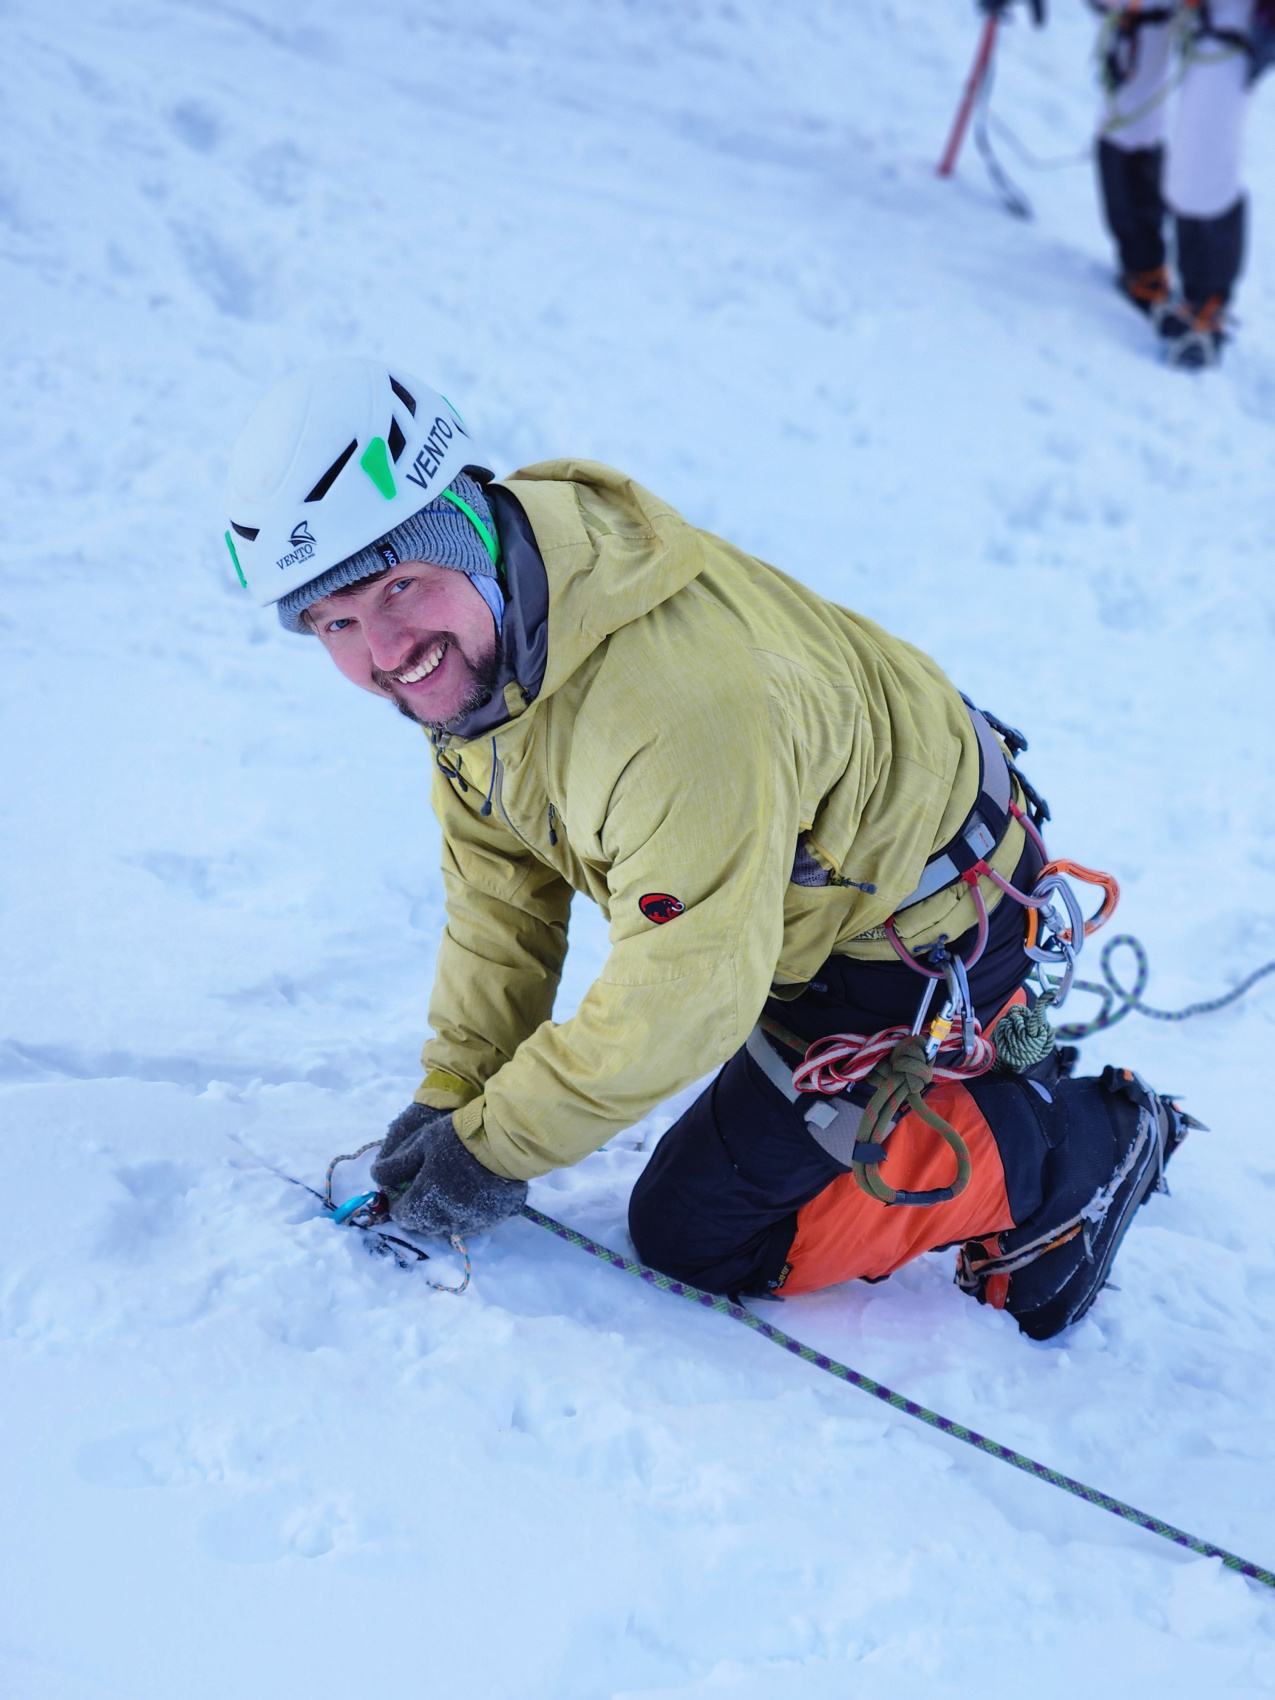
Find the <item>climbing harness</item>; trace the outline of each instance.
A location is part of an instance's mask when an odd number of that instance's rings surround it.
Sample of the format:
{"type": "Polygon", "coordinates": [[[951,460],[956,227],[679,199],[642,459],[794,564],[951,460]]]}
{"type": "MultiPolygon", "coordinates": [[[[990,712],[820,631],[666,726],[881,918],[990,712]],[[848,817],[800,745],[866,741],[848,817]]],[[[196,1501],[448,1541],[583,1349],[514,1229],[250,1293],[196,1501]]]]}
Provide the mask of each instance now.
{"type": "MultiPolygon", "coordinates": [[[[1115,136],[1136,124],[1173,97],[1192,63],[1215,63],[1241,52],[1249,58],[1249,87],[1275,62],[1275,7],[1258,0],[1252,27],[1247,33],[1216,27],[1207,0],[1198,6],[1140,5],[1112,8],[1093,0],[1090,7],[1104,18],[1094,53],[1099,83],[1106,97],[1106,112],[1098,130],[1099,138],[1115,136]],[[1119,112],[1115,105],[1115,96],[1136,72],[1142,28],[1174,22],[1180,38],[1175,69],[1160,88],[1131,111],[1119,112]]],[[[1048,171],[1092,165],[1093,153],[1091,144],[1060,155],[1038,155],[991,106],[995,56],[989,53],[984,64],[975,56],[979,80],[963,122],[953,128],[954,151],[950,140],[938,173],[950,177],[966,126],[973,117],[975,142],[988,173],[1006,209],[1016,217],[1033,217],[1029,196],[1009,177],[994,151],[992,134],[1005,141],[1018,159],[1031,170],[1048,171]]]]}
{"type": "Polygon", "coordinates": [[[1090,0],[1090,9],[1103,18],[1094,54],[1101,86],[1108,99],[1111,118],[1102,133],[1134,124],[1164,102],[1181,81],[1185,71],[1185,60],[1180,64],[1177,76],[1131,113],[1116,114],[1110,104],[1116,93],[1136,75],[1141,55],[1143,29],[1176,23],[1183,47],[1186,41],[1186,21],[1177,4],[1144,6],[1136,2],[1116,7],[1106,5],[1100,0],[1090,0]]]}
{"type": "MultiPolygon", "coordinates": [[[[1112,137],[1133,126],[1169,100],[1182,83],[1191,64],[1214,64],[1243,53],[1248,59],[1247,83],[1250,89],[1275,61],[1275,3],[1257,0],[1251,27],[1245,32],[1215,25],[1209,0],[1186,0],[1186,4],[1106,6],[1101,0],[1090,0],[1091,9],[1103,17],[1094,56],[1100,85],[1106,97],[1106,113],[1098,129],[1099,139],[1112,137]],[[1179,35],[1175,70],[1154,93],[1130,111],[1119,112],[1114,98],[1137,71],[1142,29],[1171,23],[1179,35]]],[[[994,149],[992,135],[1000,137],[1027,168],[1044,171],[1091,165],[1093,156],[1091,145],[1060,155],[1041,156],[1033,151],[991,106],[999,15],[986,17],[971,71],[937,173],[946,179],[951,176],[972,119],[975,143],[991,181],[1008,213],[1027,220],[1034,216],[1029,196],[1010,178],[994,149]]]]}
{"type": "Polygon", "coordinates": [[[768,1018],[762,1024],[768,1034],[802,1057],[786,1090],[794,1102],[803,1093],[843,1099],[837,1109],[817,1101],[805,1114],[813,1136],[833,1155],[849,1161],[856,1182],[865,1193],[887,1205],[929,1206],[950,1201],[964,1190],[972,1173],[968,1149],[958,1131],[924,1102],[924,1093],[935,1080],[957,1081],[983,1074],[995,1061],[995,1050],[970,1012],[963,963],[943,952],[949,996],[922,1039],[921,1029],[937,979],[930,978],[912,1029],[893,1027],[873,1035],[835,1034],[806,1046],[768,1018]],[[891,1187],[880,1175],[879,1166],[886,1156],[885,1141],[897,1121],[909,1110],[936,1132],[954,1154],[957,1167],[953,1182],[942,1188],[912,1191],[891,1187]],[[819,1128],[832,1129],[843,1116],[852,1123],[853,1143],[840,1151],[819,1128]],[[875,1089],[865,1106],[843,1097],[847,1090],[863,1082],[875,1089]]]}
{"type": "Polygon", "coordinates": [[[986,878],[1006,897],[1029,910],[1025,948],[1051,1004],[1060,1006],[1071,988],[1076,964],[1086,938],[1108,922],[1120,899],[1114,877],[1067,860],[1051,860],[1039,827],[1050,819],[1048,806],[1018,771],[1013,760],[1029,747],[1023,733],[966,702],[981,752],[979,790],[972,808],[955,837],[928,859],[917,886],[884,923],[883,931],[898,958],[926,980],[911,1028],[892,1027],[874,1035],[836,1033],[808,1045],[765,1017],[746,1045],[755,1061],[795,1104],[802,1094],[820,1094],[838,1104],[816,1103],[804,1112],[813,1138],[838,1160],[848,1162],[860,1190],[887,1205],[934,1206],[962,1193],[972,1173],[968,1149],[959,1132],[925,1103],[924,1094],[934,1080],[967,1080],[989,1071],[997,1061],[996,1043],[982,1033],[970,994],[968,974],[986,950],[991,922],[979,881],[986,878]],[[886,1141],[900,1118],[909,1111],[941,1137],[954,1155],[957,1173],[949,1185],[918,1192],[892,1188],[880,1175],[886,1141]],[[925,899],[962,882],[969,889],[977,920],[976,940],[964,960],[949,950],[946,934],[919,956],[899,938],[896,916],[925,899]],[[1030,893],[1021,891],[987,863],[1013,820],[1018,820],[1044,863],[1030,893]],[[1099,886],[1104,896],[1095,914],[1086,918],[1071,881],[1099,886]],[[788,1079],[766,1036],[801,1058],[788,1079]],[[940,980],[947,994],[936,1016],[929,1013],[940,980]],[[1028,806],[1024,810],[1013,797],[1015,780],[1028,806]]]}
{"type": "Polygon", "coordinates": [[[1250,88],[1272,60],[1269,27],[1256,18],[1251,31],[1235,30],[1215,25],[1209,0],[1186,0],[1180,5],[1142,5],[1135,2],[1112,9],[1098,0],[1090,0],[1091,9],[1104,17],[1095,51],[1100,83],[1107,100],[1107,114],[1099,130],[1100,136],[1111,136],[1138,123],[1173,95],[1193,64],[1213,65],[1244,54],[1248,60],[1247,82],[1250,88]],[[1143,29],[1170,24],[1177,34],[1177,64],[1174,72],[1152,95],[1129,112],[1118,112],[1115,97],[1137,72],[1143,29]]]}

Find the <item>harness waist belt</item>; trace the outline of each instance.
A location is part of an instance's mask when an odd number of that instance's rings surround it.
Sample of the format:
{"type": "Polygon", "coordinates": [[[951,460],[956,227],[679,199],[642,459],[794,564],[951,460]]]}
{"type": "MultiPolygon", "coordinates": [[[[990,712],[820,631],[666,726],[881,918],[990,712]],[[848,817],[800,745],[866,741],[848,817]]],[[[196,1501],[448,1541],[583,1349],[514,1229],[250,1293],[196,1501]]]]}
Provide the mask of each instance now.
{"type": "MultiPolygon", "coordinates": [[[[883,1145],[859,1143],[858,1132],[865,1110],[843,1093],[834,1098],[816,1097],[805,1110],[804,1119],[809,1133],[815,1142],[844,1169],[849,1170],[854,1162],[881,1162],[886,1154],[883,1145]]],[[[802,1096],[793,1086],[792,1071],[781,1058],[759,1024],[749,1033],[744,1048],[766,1077],[791,1104],[798,1104],[802,1096]]]]}
{"type": "Polygon", "coordinates": [[[978,739],[980,766],[979,790],[974,805],[955,838],[929,858],[915,890],[895,907],[896,914],[941,891],[991,854],[1001,842],[1010,823],[1011,781],[1008,763],[988,720],[964,698],[978,739]]]}

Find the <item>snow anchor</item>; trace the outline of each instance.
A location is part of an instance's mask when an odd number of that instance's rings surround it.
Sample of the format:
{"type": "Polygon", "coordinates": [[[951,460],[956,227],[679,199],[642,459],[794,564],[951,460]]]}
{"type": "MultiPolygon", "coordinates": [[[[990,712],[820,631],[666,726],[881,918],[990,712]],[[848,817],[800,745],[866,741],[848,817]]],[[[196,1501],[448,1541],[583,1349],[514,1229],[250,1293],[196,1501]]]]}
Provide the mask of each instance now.
{"type": "Polygon", "coordinates": [[[1225,1567],[1275,1590],[1275,1573],[1032,1459],[911,1400],[867,1376],[811,1348],[741,1304],[674,1279],[610,1249],[526,1204],[520,1213],[530,1221],[584,1252],[659,1289],[730,1317],[797,1357],[881,1400],[885,1404],[1026,1473],[1171,1542],[1203,1556],[1219,1558],[1225,1567]]]}
{"type": "MultiPolygon", "coordinates": [[[[429,1260],[429,1254],[409,1241],[381,1231],[379,1225],[389,1219],[389,1202],[385,1193],[378,1189],[358,1194],[337,1207],[332,1196],[333,1177],[337,1167],[379,1147],[383,1141],[379,1139],[365,1143],[354,1152],[335,1156],[327,1167],[323,1194],[297,1181],[318,1198],[333,1217],[334,1225],[348,1225],[372,1234],[380,1249],[393,1255],[400,1268],[412,1267],[405,1254],[409,1254],[418,1264],[429,1260]]],[[[436,1291],[459,1294],[467,1290],[471,1277],[471,1260],[465,1241],[454,1235],[449,1243],[463,1260],[464,1276],[459,1285],[451,1286],[426,1279],[426,1285],[436,1291]]]]}
{"type": "Polygon", "coordinates": [[[381,1195],[375,1191],[370,1191],[353,1197],[334,1209],[333,1220],[335,1225],[343,1225],[359,1211],[366,1206],[374,1203],[381,1195]]]}

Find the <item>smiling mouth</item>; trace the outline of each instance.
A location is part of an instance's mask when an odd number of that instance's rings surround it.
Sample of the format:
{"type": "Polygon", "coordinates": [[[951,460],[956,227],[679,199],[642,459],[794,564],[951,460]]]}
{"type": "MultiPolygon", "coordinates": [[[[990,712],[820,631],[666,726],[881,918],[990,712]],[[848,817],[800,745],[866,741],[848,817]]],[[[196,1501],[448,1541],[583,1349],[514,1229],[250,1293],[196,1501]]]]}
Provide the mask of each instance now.
{"type": "Polygon", "coordinates": [[[420,683],[431,675],[439,666],[449,646],[446,640],[440,640],[411,668],[390,676],[396,684],[411,685],[420,683]]]}

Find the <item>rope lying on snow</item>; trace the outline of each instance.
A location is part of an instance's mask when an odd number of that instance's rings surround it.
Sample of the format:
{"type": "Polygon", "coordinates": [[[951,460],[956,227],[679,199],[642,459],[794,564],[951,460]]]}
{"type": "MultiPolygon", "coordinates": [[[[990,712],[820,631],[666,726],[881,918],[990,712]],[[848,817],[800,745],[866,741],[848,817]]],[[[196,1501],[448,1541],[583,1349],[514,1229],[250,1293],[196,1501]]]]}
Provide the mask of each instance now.
{"type": "Polygon", "coordinates": [[[660,1290],[728,1316],[801,1359],[881,1400],[890,1406],[977,1449],[1180,1546],[1204,1556],[1219,1558],[1225,1567],[1275,1589],[1275,1573],[1201,1539],[1038,1462],[910,1400],[849,1367],[812,1349],[741,1305],[662,1274],[641,1263],[613,1251],[526,1204],[522,1216],[601,1261],[633,1275],[660,1290]]]}
{"type": "Polygon", "coordinates": [[[1060,1024],[1055,1030],[1056,1037],[1063,1041],[1080,1040],[1111,1027],[1134,1011],[1153,1020],[1175,1022],[1218,1011],[1237,1001],[1257,982],[1275,972],[1275,959],[1252,972],[1230,991],[1215,998],[1191,1004],[1177,1011],[1160,1010],[1145,1004],[1143,998],[1149,975],[1149,963],[1145,949],[1135,936],[1120,933],[1109,940],[1100,957],[1100,969],[1105,983],[1075,980],[1072,989],[1090,992],[1103,999],[1099,1016],[1087,1023],[1060,1024]],[[1117,979],[1111,967],[1112,953],[1122,946],[1132,951],[1138,967],[1133,988],[1127,990],[1117,979]]]}
{"type": "MultiPolygon", "coordinates": [[[[1218,1557],[1225,1567],[1275,1590],[1275,1573],[1032,1459],[911,1400],[842,1363],[811,1348],[742,1305],[670,1277],[610,1249],[527,1204],[521,1213],[526,1219],[586,1253],[659,1289],[730,1317],[794,1355],[900,1411],[995,1458],[1175,1544],[1207,1557],[1218,1557]]],[[[1140,941],[1122,933],[1109,941],[1100,960],[1105,984],[1075,981],[1077,988],[1091,991],[1103,998],[1102,1010],[1092,1022],[1063,1025],[1053,1031],[1058,1040],[1081,1039],[1115,1024],[1134,1010],[1155,1020],[1176,1021],[1221,1009],[1238,1000],[1255,982],[1275,972],[1275,961],[1263,965],[1227,994],[1174,1011],[1160,1011],[1142,1002],[1150,967],[1140,941]],[[1128,991],[1115,977],[1109,963],[1113,951],[1122,945],[1132,950],[1139,968],[1133,989],[1128,991]],[[1117,998],[1121,1006],[1112,1014],[1117,998]]],[[[357,1201],[370,1207],[350,1214],[337,1212],[337,1220],[362,1229],[406,1266],[402,1251],[423,1261],[428,1256],[417,1247],[380,1231],[380,1195],[369,1193],[357,1201]]],[[[352,1154],[334,1159],[327,1172],[324,1193],[305,1187],[333,1212],[332,1179],[337,1165],[380,1144],[375,1140],[352,1154]]],[[[464,1261],[464,1278],[456,1288],[426,1281],[435,1290],[463,1294],[470,1281],[470,1256],[464,1241],[454,1236],[450,1243],[464,1261]]],[[[1023,1047],[1031,1047],[1040,1036],[1025,1030],[1020,1037],[1023,1047]]],[[[1040,1015],[1050,997],[1040,999],[1040,1015]]]]}

